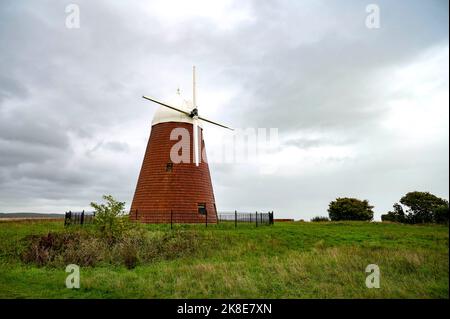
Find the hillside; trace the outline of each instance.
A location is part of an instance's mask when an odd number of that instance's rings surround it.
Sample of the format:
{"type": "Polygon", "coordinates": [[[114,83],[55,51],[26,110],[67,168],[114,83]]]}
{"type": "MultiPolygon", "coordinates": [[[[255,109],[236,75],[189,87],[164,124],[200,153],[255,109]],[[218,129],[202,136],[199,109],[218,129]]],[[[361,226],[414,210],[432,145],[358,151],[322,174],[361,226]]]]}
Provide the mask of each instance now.
{"type": "Polygon", "coordinates": [[[93,266],[81,267],[81,287],[78,291],[65,288],[65,261],[44,267],[24,263],[20,257],[23,252],[26,237],[32,234],[46,234],[50,231],[62,232],[64,228],[63,222],[36,221],[27,223],[13,222],[0,223],[0,298],[448,298],[449,263],[448,256],[448,227],[432,225],[421,226],[380,223],[352,222],[321,223],[287,222],[261,227],[239,224],[237,230],[231,224],[209,225],[207,229],[203,225],[177,226],[172,231],[168,225],[144,225],[144,230],[153,238],[170,233],[168,241],[162,242],[164,254],[150,261],[139,261],[135,269],[129,269],[118,263],[99,263],[93,266]],[[365,284],[367,274],[365,270],[368,264],[378,264],[381,274],[380,289],[368,289],[365,284]],[[183,248],[180,244],[186,238],[192,242],[192,249],[183,248]]]}

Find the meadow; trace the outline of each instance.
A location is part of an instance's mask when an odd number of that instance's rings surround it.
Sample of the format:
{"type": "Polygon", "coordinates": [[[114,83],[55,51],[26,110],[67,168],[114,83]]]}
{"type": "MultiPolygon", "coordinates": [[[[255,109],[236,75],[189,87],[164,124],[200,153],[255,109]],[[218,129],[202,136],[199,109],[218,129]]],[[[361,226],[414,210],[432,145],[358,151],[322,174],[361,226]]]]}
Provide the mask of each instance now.
{"type": "Polygon", "coordinates": [[[233,224],[205,225],[176,225],[172,231],[168,225],[142,225],[143,230],[148,233],[169,234],[174,238],[188,233],[195,236],[195,249],[189,249],[181,254],[167,254],[165,258],[156,258],[146,262],[139,262],[132,270],[120,264],[103,263],[81,267],[80,289],[66,289],[65,284],[66,274],[64,265],[40,265],[24,262],[21,256],[27,245],[27,236],[65,231],[62,221],[34,221],[22,222],[0,222],[0,298],[449,298],[449,263],[448,226],[432,225],[406,225],[390,223],[350,222],[282,222],[269,226],[254,227],[254,225],[240,224],[235,229],[233,224]],[[380,288],[368,289],[365,284],[367,274],[365,270],[368,264],[378,264],[381,273],[380,288]]]}

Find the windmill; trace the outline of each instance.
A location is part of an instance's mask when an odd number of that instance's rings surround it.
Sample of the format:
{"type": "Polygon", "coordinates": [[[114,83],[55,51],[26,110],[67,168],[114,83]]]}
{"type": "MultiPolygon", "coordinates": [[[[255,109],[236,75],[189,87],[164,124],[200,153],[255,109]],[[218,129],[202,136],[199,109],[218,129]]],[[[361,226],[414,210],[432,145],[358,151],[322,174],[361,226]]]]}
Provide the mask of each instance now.
{"type": "Polygon", "coordinates": [[[150,136],[138,180],[131,207],[130,218],[149,223],[157,223],[170,222],[175,214],[176,222],[193,223],[200,223],[207,219],[212,223],[216,222],[217,214],[209,167],[207,161],[201,161],[200,154],[204,147],[202,122],[206,122],[226,129],[233,130],[232,128],[206,118],[199,115],[196,97],[196,74],[194,65],[193,70],[193,90],[192,102],[185,101],[179,105],[168,104],[144,95],[143,98],[160,105],[153,118],[150,136]],[[188,162],[173,163],[170,157],[170,153],[173,146],[181,141],[171,139],[171,135],[175,129],[186,129],[192,137],[192,144],[189,140],[188,150],[193,143],[193,154],[193,160],[188,162]]]}
{"type": "Polygon", "coordinates": [[[200,120],[225,128],[230,130],[234,130],[229,127],[207,119],[198,115],[198,108],[196,102],[196,81],[195,66],[193,66],[193,89],[192,110],[189,112],[180,109],[144,95],[143,98],[175,111],[179,112],[187,116],[193,120],[193,131],[194,157],[196,166],[199,166],[199,148],[198,143],[199,137],[198,124],[198,120],[200,120]]]}

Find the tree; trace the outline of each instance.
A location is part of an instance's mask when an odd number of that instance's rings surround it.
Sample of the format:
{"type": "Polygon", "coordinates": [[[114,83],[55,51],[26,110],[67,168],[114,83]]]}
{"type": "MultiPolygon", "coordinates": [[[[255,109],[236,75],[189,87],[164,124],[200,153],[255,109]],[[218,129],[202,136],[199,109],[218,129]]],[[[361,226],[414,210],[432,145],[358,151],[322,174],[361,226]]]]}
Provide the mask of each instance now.
{"type": "Polygon", "coordinates": [[[437,218],[443,218],[443,209],[440,207],[448,207],[448,201],[444,199],[438,197],[428,192],[421,192],[416,191],[408,193],[399,200],[401,204],[407,207],[406,213],[408,213],[407,218],[408,222],[415,224],[418,223],[430,223],[435,222],[435,212],[441,216],[437,218]]]}
{"type": "Polygon", "coordinates": [[[389,221],[393,222],[406,223],[407,221],[407,217],[404,212],[403,208],[400,204],[396,203],[392,206],[394,207],[394,211],[389,211],[388,213],[381,216],[382,221],[389,221]]]}
{"type": "Polygon", "coordinates": [[[449,206],[447,205],[443,205],[434,209],[433,214],[433,222],[440,224],[449,224],[449,213],[450,215],[449,206]]]}
{"type": "Polygon", "coordinates": [[[95,224],[99,230],[103,235],[111,240],[121,235],[127,227],[129,219],[125,212],[124,213],[125,202],[119,202],[114,199],[111,195],[104,195],[103,198],[106,202],[106,204],[98,204],[91,201],[91,205],[95,210],[95,224]]]}
{"type": "Polygon", "coordinates": [[[371,206],[367,200],[361,200],[354,198],[338,198],[334,201],[330,202],[328,210],[330,219],[333,221],[346,220],[352,220],[369,221],[373,219],[373,206],[371,206]]]}

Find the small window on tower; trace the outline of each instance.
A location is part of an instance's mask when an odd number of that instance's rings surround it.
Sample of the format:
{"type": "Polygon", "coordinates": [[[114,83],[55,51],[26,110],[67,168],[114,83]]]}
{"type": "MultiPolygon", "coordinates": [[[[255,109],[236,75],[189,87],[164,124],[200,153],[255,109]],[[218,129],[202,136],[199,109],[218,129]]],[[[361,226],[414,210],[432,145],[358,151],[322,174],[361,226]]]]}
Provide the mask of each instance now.
{"type": "Polygon", "coordinates": [[[198,213],[204,215],[208,214],[207,213],[206,207],[206,203],[199,203],[198,206],[198,213]]]}
{"type": "Polygon", "coordinates": [[[170,162],[166,164],[166,172],[172,172],[173,168],[173,163],[170,162]]]}

